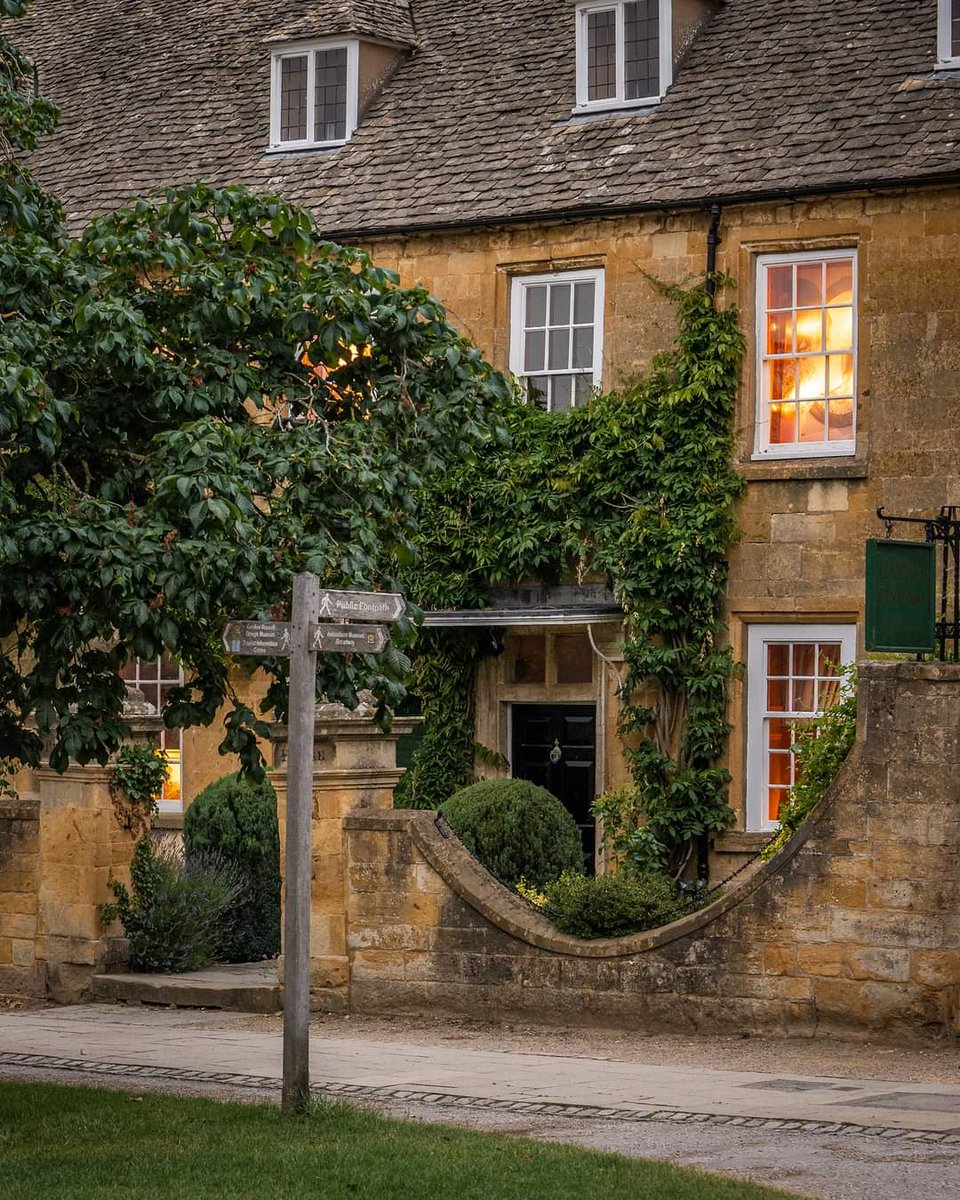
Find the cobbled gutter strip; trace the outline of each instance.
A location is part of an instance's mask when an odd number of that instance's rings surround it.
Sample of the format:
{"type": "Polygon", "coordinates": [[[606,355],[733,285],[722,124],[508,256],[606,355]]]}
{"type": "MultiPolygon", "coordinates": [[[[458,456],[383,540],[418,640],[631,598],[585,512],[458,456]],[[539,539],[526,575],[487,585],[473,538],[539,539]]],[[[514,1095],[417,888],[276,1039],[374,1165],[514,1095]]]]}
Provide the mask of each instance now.
{"type": "MultiPolygon", "coordinates": [[[[939,1132],[816,1120],[769,1118],[691,1112],[667,1108],[614,1108],[577,1104],[488,1098],[386,1086],[376,1087],[356,1084],[318,1083],[310,1087],[316,1096],[426,1104],[455,1109],[488,1110],[539,1116],[632,1122],[673,1122],[769,1131],[862,1136],[951,1145],[960,1144],[960,1133],[939,1132]]],[[[281,1085],[276,1078],[222,1072],[198,1071],[181,1068],[126,1064],[0,1051],[0,1065],[127,1077],[207,1083],[233,1087],[278,1091],[281,1085]]]]}

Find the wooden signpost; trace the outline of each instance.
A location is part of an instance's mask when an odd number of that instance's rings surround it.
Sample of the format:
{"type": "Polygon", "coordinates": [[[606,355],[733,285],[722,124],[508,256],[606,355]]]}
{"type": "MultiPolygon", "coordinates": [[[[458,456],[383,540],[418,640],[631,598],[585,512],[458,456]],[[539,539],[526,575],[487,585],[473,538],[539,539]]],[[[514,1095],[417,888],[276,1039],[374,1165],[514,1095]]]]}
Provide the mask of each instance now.
{"type": "Polygon", "coordinates": [[[330,624],[311,625],[310,636],[312,649],[321,653],[379,653],[385,649],[389,641],[389,636],[386,627],[381,625],[357,626],[330,624]]]}
{"type": "Polygon", "coordinates": [[[352,625],[333,623],[351,619],[362,622],[395,621],[404,613],[405,601],[401,594],[321,590],[317,576],[307,572],[295,575],[291,622],[231,621],[226,626],[222,640],[227,651],[240,656],[290,657],[288,716],[289,735],[284,926],[284,999],[282,1108],[287,1113],[303,1112],[309,1100],[309,996],[313,745],[316,697],[317,653],[378,653],[385,649],[389,640],[387,628],[378,624],[352,625]]]}

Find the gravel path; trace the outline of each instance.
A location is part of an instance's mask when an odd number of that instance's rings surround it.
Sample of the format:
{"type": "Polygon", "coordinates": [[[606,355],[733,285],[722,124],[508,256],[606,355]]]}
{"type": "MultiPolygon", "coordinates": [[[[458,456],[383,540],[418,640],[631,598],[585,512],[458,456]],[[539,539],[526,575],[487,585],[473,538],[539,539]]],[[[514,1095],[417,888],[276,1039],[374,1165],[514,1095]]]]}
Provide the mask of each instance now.
{"type": "MultiPolygon", "coordinates": [[[[960,1044],[901,1045],[872,1041],[852,1042],[826,1038],[802,1039],[697,1035],[651,1035],[607,1029],[552,1027],[455,1019],[404,1016],[376,1017],[359,1016],[341,1017],[315,1017],[311,1027],[317,1036],[364,1038],[380,1042],[458,1043],[473,1049],[502,1050],[615,1060],[666,1066],[707,1067],[724,1070],[748,1070],[774,1074],[849,1077],[902,1082],[956,1084],[960,1081],[960,1044]]],[[[237,1017],[242,1027],[263,1031],[280,1028],[282,1016],[237,1017]]]]}

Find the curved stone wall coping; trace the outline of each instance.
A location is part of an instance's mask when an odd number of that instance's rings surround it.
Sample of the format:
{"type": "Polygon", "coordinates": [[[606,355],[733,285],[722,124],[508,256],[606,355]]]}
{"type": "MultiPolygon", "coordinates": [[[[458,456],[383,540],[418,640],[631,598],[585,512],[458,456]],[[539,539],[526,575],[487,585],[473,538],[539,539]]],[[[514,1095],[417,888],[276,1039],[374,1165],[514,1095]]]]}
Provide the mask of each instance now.
{"type": "Polygon", "coordinates": [[[453,834],[439,829],[436,812],[405,810],[375,812],[356,810],[344,819],[347,830],[391,830],[405,832],[451,890],[496,927],[523,942],[557,954],[590,959],[619,958],[654,950],[704,929],[776,879],[818,831],[826,813],[833,807],[834,798],[853,785],[864,754],[866,732],[866,687],[944,681],[960,686],[960,667],[956,664],[899,661],[868,661],[859,663],[860,709],[856,743],[827,792],[789,841],[770,860],[754,862],[710,904],[665,926],[619,938],[587,940],[558,932],[546,917],[492,877],[453,834]]]}
{"type": "Polygon", "coordinates": [[[345,817],[346,830],[377,830],[407,832],[425,858],[451,890],[495,926],[523,942],[551,952],[582,958],[619,958],[651,951],[701,930],[747,898],[778,873],[793,858],[812,835],[835,790],[854,769],[860,752],[857,744],[828,791],[795,835],[768,861],[757,861],[738,877],[736,884],[702,909],[659,928],[617,938],[582,939],[558,931],[547,918],[487,872],[452,832],[446,833],[439,828],[436,811],[398,810],[375,812],[356,809],[345,817]]]}

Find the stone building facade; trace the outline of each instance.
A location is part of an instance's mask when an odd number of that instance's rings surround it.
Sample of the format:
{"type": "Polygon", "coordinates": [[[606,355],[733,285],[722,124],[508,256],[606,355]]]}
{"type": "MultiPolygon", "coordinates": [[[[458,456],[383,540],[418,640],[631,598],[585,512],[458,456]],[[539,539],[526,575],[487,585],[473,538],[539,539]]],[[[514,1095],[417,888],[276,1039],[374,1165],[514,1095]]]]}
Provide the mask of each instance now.
{"type": "MultiPolygon", "coordinates": [[[[748,347],[736,423],[736,466],[748,483],[736,513],[743,536],[732,552],[727,625],[736,658],[747,666],[731,691],[729,761],[737,828],[716,847],[730,864],[763,841],[791,768],[783,740],[786,719],[810,717],[835,691],[827,663],[862,652],[864,540],[882,533],[876,509],[917,516],[960,501],[960,291],[960,158],[957,151],[960,50],[951,39],[959,0],[836,0],[826,25],[820,0],[709,0],[555,0],[545,3],[392,0],[369,4],[193,3],[196,37],[182,37],[180,4],[153,4],[148,28],[119,0],[83,14],[67,0],[46,0],[22,23],[20,41],[37,59],[41,86],[63,106],[62,130],[34,157],[40,179],[61,195],[76,226],[136,193],[197,178],[278,190],[311,209],[328,235],[362,245],[406,283],[424,282],[495,365],[523,376],[533,400],[560,408],[631,379],[671,342],[676,315],[652,279],[676,283],[702,278],[710,262],[733,280],[725,301],[739,304],[748,347]],[[84,82],[92,55],[107,64],[96,90],[84,82]]],[[[592,786],[597,792],[623,775],[617,732],[617,623],[595,624],[592,647],[582,624],[539,626],[529,612],[508,634],[505,654],[485,666],[478,699],[478,740],[512,760],[517,714],[524,709],[594,720],[592,786]]],[[[203,730],[183,740],[183,798],[231,765],[214,757],[215,734],[203,730]]]]}

